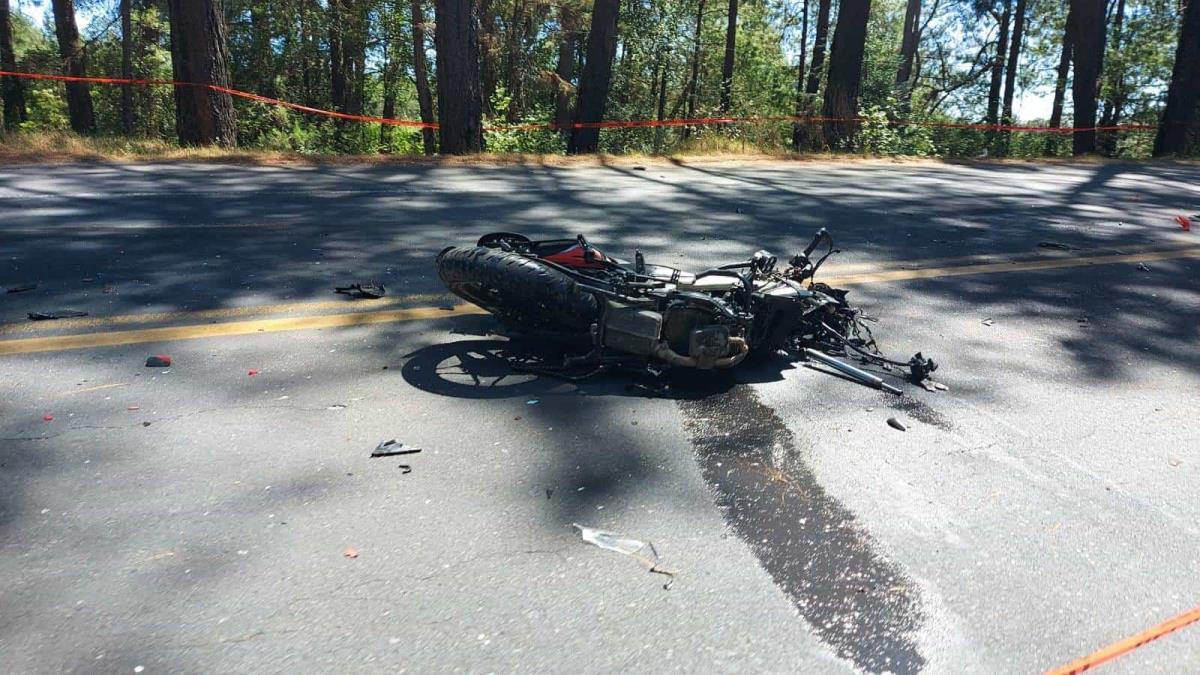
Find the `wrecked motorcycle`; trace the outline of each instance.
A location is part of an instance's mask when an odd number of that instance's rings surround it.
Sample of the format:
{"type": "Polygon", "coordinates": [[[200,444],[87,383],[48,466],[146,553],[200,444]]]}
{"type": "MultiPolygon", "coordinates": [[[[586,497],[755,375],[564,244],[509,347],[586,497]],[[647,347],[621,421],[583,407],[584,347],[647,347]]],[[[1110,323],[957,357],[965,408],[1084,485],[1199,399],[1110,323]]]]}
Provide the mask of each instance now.
{"type": "Polygon", "coordinates": [[[925,382],[938,364],[918,353],[905,363],[882,356],[867,324],[872,320],[847,302],[847,291],[814,281],[818,270],[836,250],[831,235],[822,227],[805,250],[780,267],[776,257],[761,249],[748,260],[694,273],[672,267],[647,263],[639,250],[631,263],[606,255],[580,235],[573,239],[535,241],[522,235],[501,232],[485,235],[472,247],[448,247],[435,258],[440,278],[453,293],[495,315],[510,331],[564,339],[581,338],[588,351],[542,371],[576,379],[616,367],[660,371],[669,366],[702,369],[734,368],[752,353],[780,353],[817,361],[869,386],[897,394],[901,391],[876,376],[835,357],[855,360],[885,369],[902,368],[914,382],[925,382]]]}

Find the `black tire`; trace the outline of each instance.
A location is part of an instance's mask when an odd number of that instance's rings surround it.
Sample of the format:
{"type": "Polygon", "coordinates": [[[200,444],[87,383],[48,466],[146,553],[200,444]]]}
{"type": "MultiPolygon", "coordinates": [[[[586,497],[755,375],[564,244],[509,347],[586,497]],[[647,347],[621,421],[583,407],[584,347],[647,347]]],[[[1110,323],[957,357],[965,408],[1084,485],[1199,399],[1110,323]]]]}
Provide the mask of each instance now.
{"type": "Polygon", "coordinates": [[[575,332],[588,330],[599,317],[599,303],[593,294],[581,289],[571,277],[519,254],[481,247],[454,247],[442,251],[437,258],[438,275],[453,293],[494,314],[513,328],[575,332]]]}

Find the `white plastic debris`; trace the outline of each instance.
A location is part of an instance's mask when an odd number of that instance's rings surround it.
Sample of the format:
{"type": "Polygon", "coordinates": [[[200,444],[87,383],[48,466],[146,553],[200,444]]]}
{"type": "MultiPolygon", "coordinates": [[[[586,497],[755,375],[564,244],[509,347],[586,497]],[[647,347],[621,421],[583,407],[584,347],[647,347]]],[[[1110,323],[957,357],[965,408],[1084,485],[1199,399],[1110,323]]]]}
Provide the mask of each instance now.
{"type": "Polygon", "coordinates": [[[613,533],[583,526],[576,523],[574,527],[579,528],[583,541],[604,549],[632,556],[647,547],[646,543],[635,539],[623,537],[613,533]]]}
{"type": "Polygon", "coordinates": [[[579,530],[583,541],[603,549],[620,553],[632,557],[648,568],[649,573],[660,574],[670,578],[663,586],[664,590],[669,590],[678,572],[659,567],[659,557],[652,543],[637,540],[613,533],[584,526],[574,522],[573,526],[579,530]]]}

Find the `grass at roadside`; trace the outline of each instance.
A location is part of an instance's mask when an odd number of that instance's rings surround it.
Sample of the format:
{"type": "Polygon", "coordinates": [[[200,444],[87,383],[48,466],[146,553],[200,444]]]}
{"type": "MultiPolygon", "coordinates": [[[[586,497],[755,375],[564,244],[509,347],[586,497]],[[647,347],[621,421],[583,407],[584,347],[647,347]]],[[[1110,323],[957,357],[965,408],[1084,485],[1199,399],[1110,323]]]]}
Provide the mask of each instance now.
{"type": "MultiPolygon", "coordinates": [[[[925,157],[882,156],[824,153],[797,153],[763,149],[747,144],[693,144],[662,155],[633,154],[568,156],[556,154],[494,153],[465,156],[433,156],[370,154],[315,154],[246,148],[185,148],[160,139],[133,139],[121,137],[83,137],[69,132],[20,132],[0,135],[0,164],[33,163],[128,162],[191,162],[259,165],[334,164],[357,165],[420,164],[455,165],[532,165],[547,166],[630,165],[664,163],[737,162],[746,161],[818,161],[908,163],[960,161],[925,157]]],[[[1026,163],[1057,163],[1111,161],[1100,158],[1075,158],[1071,159],[1041,159],[971,160],[976,161],[1026,163]]]]}

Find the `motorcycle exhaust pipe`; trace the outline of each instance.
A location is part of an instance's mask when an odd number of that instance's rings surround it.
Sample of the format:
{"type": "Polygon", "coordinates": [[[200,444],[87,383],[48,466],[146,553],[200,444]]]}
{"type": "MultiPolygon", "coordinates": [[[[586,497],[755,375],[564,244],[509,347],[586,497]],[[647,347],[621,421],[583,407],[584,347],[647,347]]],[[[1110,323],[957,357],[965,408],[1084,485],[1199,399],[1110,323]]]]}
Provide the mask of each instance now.
{"type": "Polygon", "coordinates": [[[834,358],[810,348],[804,348],[805,355],[809,358],[818,361],[847,375],[867,386],[885,391],[895,395],[903,395],[901,390],[885,382],[881,378],[834,358]]]}
{"type": "MultiPolygon", "coordinates": [[[[652,355],[658,359],[677,366],[693,368],[701,368],[700,360],[694,357],[680,355],[676,352],[665,342],[660,342],[652,355]]],[[[710,367],[717,369],[725,369],[734,367],[743,361],[749,353],[749,347],[743,338],[729,338],[729,345],[738,351],[732,355],[715,359],[710,367]]]]}

